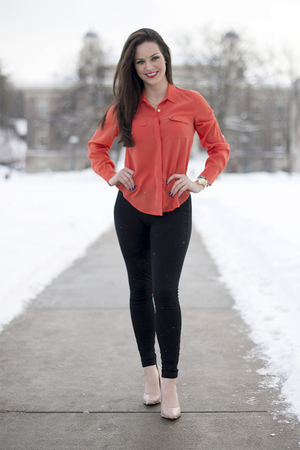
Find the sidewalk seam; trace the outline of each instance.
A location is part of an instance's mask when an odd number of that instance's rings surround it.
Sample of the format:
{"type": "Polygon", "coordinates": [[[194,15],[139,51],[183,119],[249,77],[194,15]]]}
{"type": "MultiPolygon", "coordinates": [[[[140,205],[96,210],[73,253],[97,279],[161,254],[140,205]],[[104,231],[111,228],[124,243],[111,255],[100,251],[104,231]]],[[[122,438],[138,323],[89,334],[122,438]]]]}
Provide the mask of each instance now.
{"type": "MultiPolygon", "coordinates": [[[[158,410],[154,411],[119,411],[121,410],[115,411],[35,411],[13,410],[7,411],[0,411],[0,414],[11,414],[15,413],[22,414],[146,414],[150,413],[151,414],[160,412],[158,410]]],[[[182,414],[240,414],[263,413],[270,413],[270,411],[264,410],[254,410],[246,411],[242,410],[234,411],[218,411],[210,410],[208,411],[181,411],[182,414]]]]}

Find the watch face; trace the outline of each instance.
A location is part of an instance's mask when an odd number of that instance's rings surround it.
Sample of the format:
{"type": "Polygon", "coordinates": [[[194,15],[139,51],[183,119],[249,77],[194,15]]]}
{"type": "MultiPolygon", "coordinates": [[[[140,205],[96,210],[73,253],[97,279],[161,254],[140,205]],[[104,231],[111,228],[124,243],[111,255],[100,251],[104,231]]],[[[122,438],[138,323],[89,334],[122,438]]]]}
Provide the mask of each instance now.
{"type": "Polygon", "coordinates": [[[204,186],[204,188],[207,184],[206,180],[199,178],[201,179],[198,178],[197,180],[198,184],[204,186]]]}

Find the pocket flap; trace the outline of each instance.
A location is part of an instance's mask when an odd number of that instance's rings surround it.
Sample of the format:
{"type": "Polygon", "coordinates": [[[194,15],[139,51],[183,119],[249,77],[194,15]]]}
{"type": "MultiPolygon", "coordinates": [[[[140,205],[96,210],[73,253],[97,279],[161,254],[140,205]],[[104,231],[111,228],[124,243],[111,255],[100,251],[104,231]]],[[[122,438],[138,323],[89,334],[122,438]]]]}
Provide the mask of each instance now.
{"type": "Polygon", "coordinates": [[[132,124],[134,125],[141,126],[145,126],[147,125],[147,121],[145,120],[137,119],[133,119],[133,120],[132,124]]]}
{"type": "Polygon", "coordinates": [[[181,116],[172,116],[174,117],[169,117],[169,120],[176,122],[181,122],[187,124],[191,123],[190,122],[187,117],[181,116]]]}

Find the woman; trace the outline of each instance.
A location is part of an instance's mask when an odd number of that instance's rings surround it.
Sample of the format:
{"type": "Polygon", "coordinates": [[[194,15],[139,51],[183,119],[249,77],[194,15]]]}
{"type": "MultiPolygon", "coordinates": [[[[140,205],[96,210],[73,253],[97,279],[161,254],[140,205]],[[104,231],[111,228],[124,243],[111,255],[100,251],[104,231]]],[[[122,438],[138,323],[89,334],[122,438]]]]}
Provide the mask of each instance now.
{"type": "Polygon", "coordinates": [[[116,71],[114,82],[115,103],[108,111],[96,133],[88,145],[93,170],[107,181],[110,186],[116,186],[119,190],[114,211],[116,232],[127,269],[130,289],[130,307],[132,322],[140,355],[146,378],[143,402],[147,405],[161,403],[161,416],[168,419],[176,419],[181,415],[176,386],[180,345],[181,313],[178,298],[178,284],[191,233],[191,204],[190,193],[198,193],[213,182],[226,165],[229,155],[229,147],[220,131],[212,110],[199,93],[178,88],[173,85],[170,51],[160,35],[152,29],[141,29],[130,35],[124,46],[116,71]],[[204,170],[196,181],[190,180],[186,174],[193,138],[196,130],[203,148],[207,148],[208,156],[204,170]],[[121,141],[126,148],[125,167],[117,173],[108,153],[116,135],[121,141]],[[158,367],[154,346],[156,333],[158,339],[162,362],[162,373],[158,367]]]}

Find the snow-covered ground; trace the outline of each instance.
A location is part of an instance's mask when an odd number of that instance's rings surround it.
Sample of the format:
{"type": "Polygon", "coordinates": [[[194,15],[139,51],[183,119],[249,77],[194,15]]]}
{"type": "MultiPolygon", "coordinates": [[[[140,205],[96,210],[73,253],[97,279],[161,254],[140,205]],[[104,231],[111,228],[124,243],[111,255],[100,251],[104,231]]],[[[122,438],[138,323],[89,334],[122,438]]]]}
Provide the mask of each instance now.
{"type": "Polygon", "coordinates": [[[9,172],[6,168],[0,167],[0,209],[1,213],[0,228],[0,272],[1,276],[0,287],[0,328],[18,314],[30,299],[34,298],[56,276],[69,266],[77,258],[83,255],[87,247],[112,225],[113,206],[116,190],[107,188],[107,183],[91,171],[29,174],[14,172],[8,180],[3,177],[9,172]]]}
{"type": "MultiPolygon", "coordinates": [[[[251,337],[262,349],[267,359],[266,368],[261,371],[271,383],[282,383],[282,394],[291,405],[291,410],[300,418],[300,218],[298,203],[300,195],[300,175],[258,173],[246,174],[222,174],[212,187],[193,197],[193,217],[194,225],[202,235],[206,246],[219,267],[222,279],[231,291],[238,309],[251,331],[251,337]]],[[[0,233],[0,271],[1,275],[0,294],[0,325],[7,323],[58,274],[84,253],[85,249],[112,225],[112,212],[116,189],[110,187],[90,170],[81,172],[32,174],[13,173],[9,180],[4,180],[5,169],[0,169],[0,206],[1,210],[0,233]]],[[[203,159],[194,159],[190,165],[189,173],[194,179],[202,169],[203,159]]]]}

